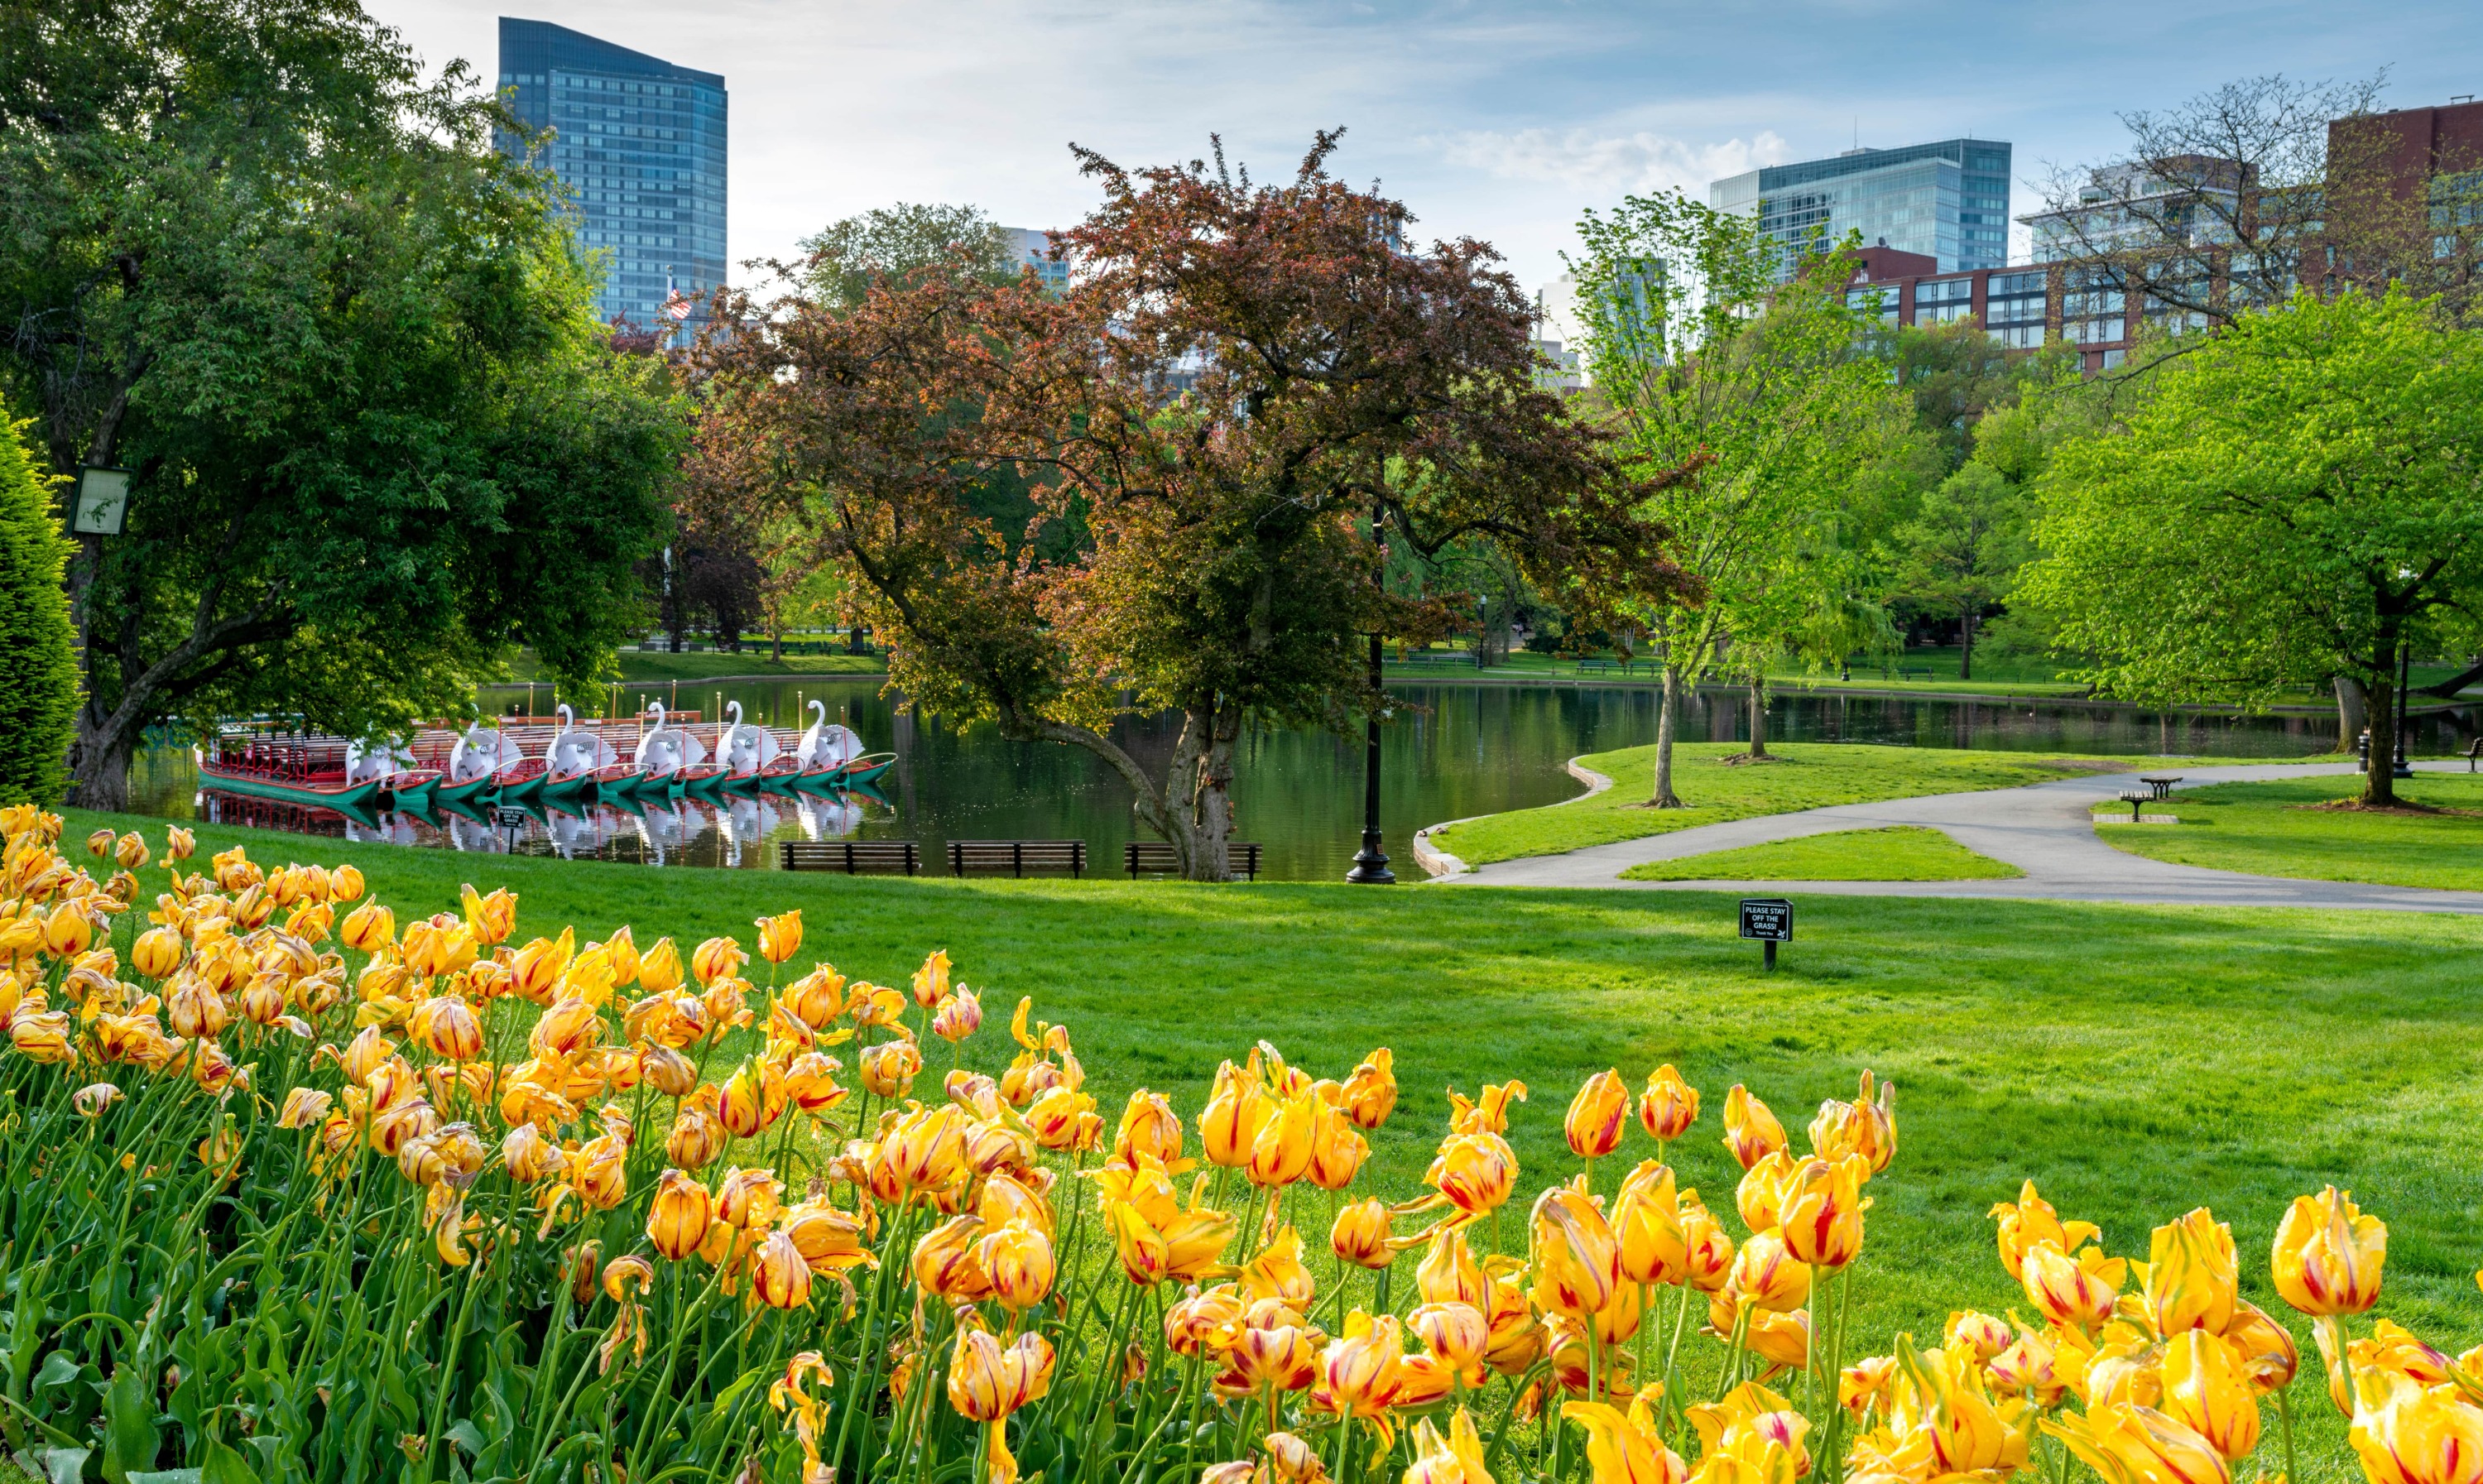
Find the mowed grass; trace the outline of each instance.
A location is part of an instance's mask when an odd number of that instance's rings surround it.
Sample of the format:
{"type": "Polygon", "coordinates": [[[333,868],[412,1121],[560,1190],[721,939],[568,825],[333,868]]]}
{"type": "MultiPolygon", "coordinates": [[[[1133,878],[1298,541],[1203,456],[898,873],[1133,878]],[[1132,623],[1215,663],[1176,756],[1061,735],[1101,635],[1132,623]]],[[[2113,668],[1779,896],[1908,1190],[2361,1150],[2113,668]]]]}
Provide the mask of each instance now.
{"type": "MultiPolygon", "coordinates": [[[[1475,820],[1432,836],[1434,845],[1473,864],[1561,852],[1764,814],[1939,793],[2016,786],[2094,771],[2105,761],[2045,756],[2041,754],[1825,743],[1770,744],[1776,762],[1726,765],[1718,759],[1746,751],[1744,743],[1676,743],[1673,784],[1687,808],[1659,810],[1643,807],[1652,790],[1656,749],[1651,745],[1586,755],[1580,763],[1614,779],[1615,786],[1592,798],[1475,820]]],[[[2137,758],[2109,764],[2135,767],[2137,758]]]]}
{"type": "Polygon", "coordinates": [[[1914,827],[1836,832],[1666,861],[1645,862],[1621,872],[1622,879],[1655,881],[1867,881],[1920,882],[2016,878],[2025,874],[2017,868],[1963,848],[1938,830],[1914,827]]]}
{"type": "MultiPolygon", "coordinates": [[[[1799,897],[1799,934],[1773,975],[1736,936],[1733,898],[1717,894],[1158,884],[910,881],[619,866],[398,849],[200,826],[202,850],[246,839],[260,861],[352,860],[401,916],[453,907],[460,880],[519,892],[519,937],[633,924],[639,941],[752,933],[754,916],[799,906],[808,933],[795,968],[824,957],[850,974],[900,985],[930,948],[945,947],[988,1008],[967,1062],[996,1072],[1011,1052],[1004,1025],[1018,995],[1069,1028],[1108,1122],[1134,1086],[1156,1088],[1194,1117],[1216,1064],[1264,1039],[1317,1074],[1341,1076],[1372,1047],[1392,1047],[1404,1095],[1375,1145],[1367,1187],[1410,1197],[1446,1122],[1445,1089],[1520,1078],[1535,1092],[1509,1130],[1526,1169],[1503,1235],[1515,1245],[1533,1191],[1575,1172],[1561,1136],[1561,1110],[1583,1076],[1613,1066],[1634,1082],[1673,1062],[1706,1095],[1703,1118],[1670,1156],[1722,1213],[1738,1173],[1719,1142],[1724,1090],[1745,1082],[1800,1132],[1820,1099],[1850,1095],[1863,1068],[1897,1081],[1902,1147],[1876,1198],[1855,1299],[1856,1342],[1882,1349],[1896,1331],[1931,1337],[1954,1309],[2027,1310],[1995,1259],[1987,1209],[2031,1177],[2065,1212],[2101,1223],[2111,1252],[2144,1257],[2150,1228],[2203,1204],[2232,1224],[2250,1295],[2281,1312],[2266,1279],[2267,1245],[2288,1198],[2336,1182],[2392,1224],[2383,1312],[2452,1353],[2483,1339],[2471,1273],[2483,1262],[2482,1001],[2472,992],[2483,920],[2441,915],[1799,897]]],[[[2318,1398],[2315,1365],[2298,1397],[2318,1479],[2348,1477],[2340,1430],[2318,1398]]],[[[1326,1221],[1324,1200],[1305,1189],[1293,1208],[1316,1245],[1326,1221]]],[[[1655,1149],[1636,1127],[1598,1185],[1655,1149]]],[[[99,821],[72,811],[72,843],[99,821]]]]}
{"type": "Polygon", "coordinates": [[[2483,775],[2419,773],[2396,783],[2400,799],[2444,810],[2474,811],[2422,815],[2320,808],[2313,806],[2359,795],[2363,781],[2351,773],[2261,782],[2221,784],[2176,792],[2167,801],[2148,803],[2147,812],[2176,814],[2181,826],[2099,827],[2099,837],[2120,849],[2163,861],[2267,875],[2436,888],[2483,889],[2483,775]]]}

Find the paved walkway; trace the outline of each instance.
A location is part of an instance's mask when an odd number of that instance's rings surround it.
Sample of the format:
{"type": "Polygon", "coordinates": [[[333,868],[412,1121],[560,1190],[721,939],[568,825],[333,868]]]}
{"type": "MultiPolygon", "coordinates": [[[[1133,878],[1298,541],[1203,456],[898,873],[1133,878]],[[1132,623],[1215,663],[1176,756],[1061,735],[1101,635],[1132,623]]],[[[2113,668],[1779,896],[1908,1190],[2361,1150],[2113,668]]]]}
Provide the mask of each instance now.
{"type": "MultiPolygon", "coordinates": [[[[2016,788],[1928,796],[1754,817],[1549,856],[1489,863],[1447,881],[1463,884],[1829,894],[2019,898],[2149,904],[2307,907],[2483,914],[2483,893],[2268,877],[2163,862],[2115,849],[2097,836],[2100,830],[2163,827],[2093,825],[2090,808],[2140,788],[2137,772],[2084,776],[2016,788]],[[1915,825],[1937,829],[1966,848],[2023,870],[2023,878],[1995,881],[1912,882],[1618,881],[1629,866],[1824,833],[1915,825]]],[[[2351,763],[2181,769],[2182,786],[2353,772],[2351,763]]],[[[2456,763],[2416,763],[2424,771],[2454,771],[2456,763]]],[[[2176,763],[2145,770],[2169,773],[2176,763]]]]}

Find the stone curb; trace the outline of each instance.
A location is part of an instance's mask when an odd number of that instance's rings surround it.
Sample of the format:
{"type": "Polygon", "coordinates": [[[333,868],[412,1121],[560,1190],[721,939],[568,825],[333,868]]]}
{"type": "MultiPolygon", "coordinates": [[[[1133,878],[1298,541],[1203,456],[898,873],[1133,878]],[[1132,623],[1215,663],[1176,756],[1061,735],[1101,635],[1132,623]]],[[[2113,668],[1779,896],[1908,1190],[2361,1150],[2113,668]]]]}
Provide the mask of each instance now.
{"type": "MultiPolygon", "coordinates": [[[[1429,838],[1434,833],[1450,829],[1456,825],[1493,816],[1467,816],[1469,817],[1435,824],[1417,831],[1413,837],[1413,853],[1416,861],[1429,876],[1443,880],[1469,873],[1472,869],[1461,859],[1433,847],[1429,838]]],[[[1587,785],[1587,792],[1546,807],[1558,807],[1592,797],[1614,786],[1614,779],[1582,765],[1581,755],[1567,760],[1563,767],[1569,774],[1587,785]]]]}

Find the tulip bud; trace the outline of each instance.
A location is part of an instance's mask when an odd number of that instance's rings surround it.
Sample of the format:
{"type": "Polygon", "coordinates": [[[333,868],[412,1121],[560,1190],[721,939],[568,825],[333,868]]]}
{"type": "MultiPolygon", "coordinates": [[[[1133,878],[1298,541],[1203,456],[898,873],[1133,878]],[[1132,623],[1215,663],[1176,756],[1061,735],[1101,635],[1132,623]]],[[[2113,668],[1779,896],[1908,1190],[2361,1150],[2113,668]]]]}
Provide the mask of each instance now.
{"type": "Polygon", "coordinates": [[[866,1090],[877,1097],[891,1099],[902,1097],[909,1091],[913,1078],[922,1070],[920,1049],[910,1040],[896,1040],[865,1048],[859,1057],[860,1078],[866,1090]]]}
{"type": "Polygon", "coordinates": [[[590,1209],[606,1210],[618,1206],[627,1194],[627,1143],[608,1133],[584,1143],[570,1158],[568,1172],[572,1187],[590,1209]]]}
{"type": "Polygon", "coordinates": [[[2097,1249],[2085,1247],[2074,1260],[2047,1241],[2035,1243],[2024,1251],[2021,1261],[2022,1284],[2030,1302],[2053,1323],[2090,1333],[2113,1314],[2126,1264],[2120,1259],[2105,1259],[2097,1249]]]}
{"type": "Polygon", "coordinates": [[[1572,1153],[1583,1158],[1597,1159],[1617,1150],[1632,1102],[1616,1072],[1609,1070],[1593,1074],[1580,1088],[1564,1115],[1563,1131],[1572,1153]]]}
{"type": "Polygon", "coordinates": [[[775,1231],[760,1243],[753,1261],[751,1273],[754,1292],[761,1303],[778,1310],[805,1307],[810,1303],[812,1273],[798,1247],[787,1233],[775,1231]]]}
{"type": "Polygon", "coordinates": [[[1230,1169],[1246,1164],[1263,1126],[1272,1118],[1274,1111],[1255,1076],[1227,1060],[1219,1067],[1208,1103],[1199,1118],[1204,1155],[1212,1164],[1230,1169]]]}
{"type": "Polygon", "coordinates": [[[1624,1179],[1614,1206],[1612,1224],[1619,1248],[1621,1277],[1637,1285],[1684,1283],[1688,1268],[1688,1243],[1673,1172],[1662,1164],[1644,1160],[1624,1179]]]}
{"type": "Polygon", "coordinates": [[[1780,1124],[1765,1104],[1737,1083],[1728,1091],[1724,1114],[1726,1130],[1723,1142],[1746,1171],[1770,1153],[1784,1150],[1789,1142],[1780,1124]]]}
{"type": "Polygon", "coordinates": [[[1387,1047],[1375,1049],[1354,1069],[1343,1085],[1342,1105],[1346,1114],[1358,1128],[1374,1131],[1383,1126],[1395,1106],[1399,1089],[1393,1074],[1393,1053],[1387,1047]]]}
{"type": "Polygon", "coordinates": [[[1470,1304],[1425,1304],[1412,1311],[1408,1323],[1432,1353],[1470,1386],[1483,1384],[1484,1355],[1489,1337],[1487,1316],[1470,1304]]]}
{"type": "Polygon", "coordinates": [[[682,968],[678,953],[670,937],[659,940],[640,956],[637,979],[640,987],[650,994],[669,995],[682,984],[682,968]]]}
{"type": "Polygon", "coordinates": [[[121,835],[115,843],[115,859],[123,869],[134,871],[144,866],[150,858],[150,853],[142,836],[133,831],[121,835]]]}
{"type": "Polygon", "coordinates": [[[729,1171],[715,1193],[714,1218],[743,1229],[769,1226],[781,1207],[782,1182],[770,1169],[734,1169],[729,1171]]]}
{"type": "Polygon", "coordinates": [[[527,1122],[517,1126],[503,1139],[502,1150],[503,1164],[514,1180],[521,1184],[529,1184],[562,1174],[566,1164],[566,1153],[544,1136],[533,1123],[527,1122]]]}
{"type": "Polygon", "coordinates": [[[170,927],[157,927],[140,935],[131,947],[131,966],[138,973],[147,978],[160,980],[171,974],[178,966],[184,954],[185,945],[179,931],[170,927]]]}
{"type": "Polygon", "coordinates": [[[1375,1197],[1342,1206],[1331,1228],[1331,1251],[1342,1260],[1375,1271],[1392,1265],[1396,1253],[1391,1241],[1391,1219],[1387,1205],[1375,1197]]]}
{"type": "Polygon", "coordinates": [[[2016,1337],[2007,1322],[1999,1317],[1973,1311],[1952,1312],[1946,1327],[1946,1338],[1953,1345],[1960,1345],[1973,1354],[1978,1364],[1988,1364],[2016,1340],[2016,1337]]]}
{"type": "Polygon", "coordinates": [[[1022,1217],[982,1236],[976,1245],[976,1257],[989,1281],[994,1299],[1013,1313],[1021,1312],[1042,1302],[1050,1294],[1055,1275],[1055,1259],[1048,1233],[1022,1217]]]}
{"type": "Polygon", "coordinates": [[[1863,1212],[1871,1203],[1858,1193],[1868,1164],[1857,1154],[1832,1163],[1815,1158],[1801,1165],[1781,1188],[1781,1230],[1788,1251],[1796,1261],[1829,1269],[1841,1269],[1857,1256],[1863,1240],[1863,1212]]]}
{"type": "Polygon", "coordinates": [[[685,1101],[679,1110],[665,1144],[667,1158],[688,1170],[702,1170],[722,1155],[732,1137],[719,1119],[704,1107],[685,1101]]]}
{"type": "Polygon", "coordinates": [[[110,855],[115,845],[115,833],[107,827],[92,832],[86,843],[91,854],[101,860],[110,855]]]}
{"type": "Polygon", "coordinates": [[[2144,1293],[2159,1334],[2169,1338],[2186,1330],[2202,1328],[2220,1333],[2230,1322],[2237,1298],[2237,1261],[2229,1225],[2219,1222],[2203,1206],[2153,1232],[2144,1293]]]}
{"type": "Polygon", "coordinates": [[[1424,1179],[1467,1216],[1485,1216],[1507,1202],[1512,1192],[1517,1172],[1516,1156],[1499,1134],[1487,1133],[1454,1134],[1444,1142],[1424,1179]]]}
{"type": "Polygon", "coordinates": [[[691,963],[691,970],[702,987],[710,986],[720,979],[734,976],[741,966],[747,962],[747,955],[733,938],[719,937],[704,941],[694,952],[691,963]]]}
{"type": "Polygon", "coordinates": [[[970,990],[961,987],[940,1005],[931,1021],[931,1028],[934,1034],[954,1045],[975,1034],[981,1026],[983,1016],[978,997],[970,990]]]}
{"type": "Polygon", "coordinates": [[[2297,1197],[2281,1221],[2272,1248],[2272,1278],[2281,1296],[2300,1312],[2315,1316],[2362,1313],[2373,1307],[2380,1293],[2387,1248],[2388,1228],[2377,1218],[2363,1214],[2349,1196],[2330,1185],[2317,1196],[2297,1197]]]}
{"type": "Polygon", "coordinates": [[[664,1170],[650,1206],[646,1233],[656,1251],[668,1259],[680,1262],[697,1251],[705,1239],[714,1215],[714,1202],[706,1186],[678,1168],[664,1170]]]}
{"type": "Polygon", "coordinates": [[[414,1040],[438,1056],[452,1062],[469,1062],[477,1059],[483,1052],[483,1031],[479,1020],[464,1000],[453,995],[439,995],[418,1004],[409,1021],[409,1030],[414,1040]]]}
{"type": "Polygon", "coordinates": [[[1678,1139],[1697,1121],[1700,1098],[1695,1087],[1690,1086],[1673,1066],[1668,1062],[1650,1074],[1639,1101],[1639,1113],[1642,1126],[1661,1146],[1678,1139]]]}

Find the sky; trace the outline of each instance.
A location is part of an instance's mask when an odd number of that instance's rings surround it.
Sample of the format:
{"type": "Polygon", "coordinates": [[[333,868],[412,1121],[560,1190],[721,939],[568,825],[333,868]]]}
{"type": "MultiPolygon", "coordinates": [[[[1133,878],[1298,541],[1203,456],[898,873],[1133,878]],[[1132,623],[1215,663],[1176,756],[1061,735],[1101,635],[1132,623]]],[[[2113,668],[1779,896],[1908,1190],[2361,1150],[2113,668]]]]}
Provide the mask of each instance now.
{"type": "Polygon", "coordinates": [[[2032,209],[2048,172],[2106,161],[2124,136],[2118,115],[2172,106],[2224,82],[2269,73],[2341,81],[2388,73],[2382,107],[2423,107],[2483,91],[2483,18],[2472,0],[2013,3],[2009,0],[1783,0],[1773,3],[1298,3],[1287,0],[1110,4],[1096,0],[525,0],[515,11],[482,0],[364,0],[434,66],[457,56],[495,77],[498,14],[551,21],[725,77],[730,93],[730,254],[733,260],[794,255],[797,239],[835,220],[896,201],[974,202],[1005,225],[1044,227],[1074,222],[1096,199],[1068,151],[1073,140],[1129,167],[1193,159],[1220,133],[1229,156],[1264,177],[1290,173],[1319,126],[1348,129],[1332,168],[1357,184],[1374,179],[1415,212],[1418,238],[1472,236],[1493,244],[1530,290],[1558,276],[1581,208],[1674,186],[1703,197],[1709,180],[1756,166],[1971,134],[2015,145],[2013,213],[2032,209]]]}

